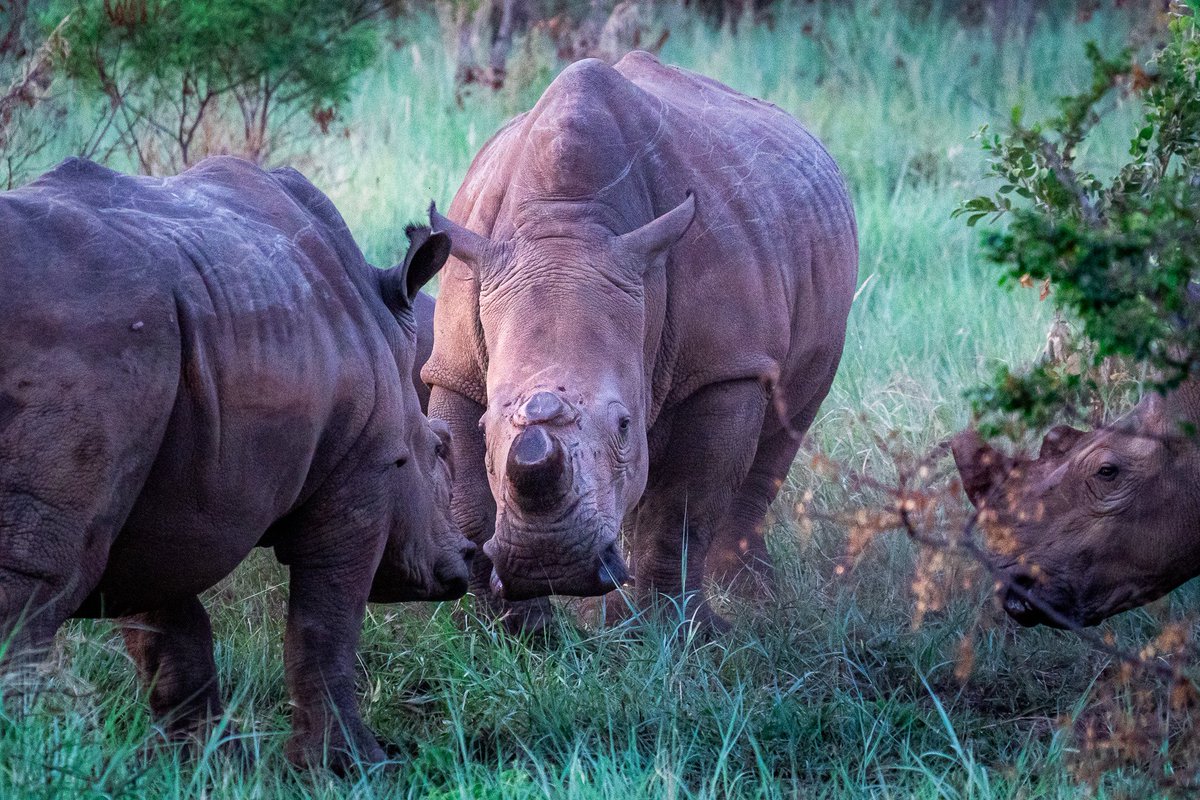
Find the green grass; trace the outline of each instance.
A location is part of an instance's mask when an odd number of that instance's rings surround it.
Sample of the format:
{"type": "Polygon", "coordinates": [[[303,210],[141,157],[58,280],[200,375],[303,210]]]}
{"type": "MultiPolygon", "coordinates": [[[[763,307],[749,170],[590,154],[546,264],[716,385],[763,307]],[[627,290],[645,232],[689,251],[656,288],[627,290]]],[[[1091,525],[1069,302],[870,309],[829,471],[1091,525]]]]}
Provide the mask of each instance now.
{"type": "MultiPolygon", "coordinates": [[[[109,623],[72,623],[63,631],[40,693],[25,712],[0,719],[0,786],[5,797],[359,797],[510,798],[1075,797],[1087,792],[1067,772],[1073,742],[1057,721],[1092,704],[1090,689],[1109,662],[1066,633],[1014,629],[973,589],[913,628],[913,548],[898,535],[879,539],[849,575],[837,574],[847,534],[836,524],[802,525],[792,510],[809,489],[818,508],[833,510],[873,499],[813,472],[801,457],[776,507],[772,535],[783,575],[778,595],[754,607],[723,599],[738,627],[727,639],[705,643],[667,625],[636,631],[563,628],[553,643],[533,647],[504,637],[473,613],[471,603],[371,608],[360,647],[362,704],[369,725],[406,755],[388,769],[345,780],[290,771],[281,757],[287,726],[281,643],[287,577],[265,552],[257,554],[208,597],[217,639],[217,661],[233,719],[259,757],[257,769],[240,771],[206,750],[195,762],[153,747],[152,723],[119,638],[109,623]],[[963,684],[953,674],[960,640],[982,620],[972,677],[963,684]]],[[[851,185],[861,231],[861,275],[840,373],[810,437],[814,449],[887,481],[896,470],[879,437],[892,435],[893,447],[923,451],[968,422],[962,391],[1001,363],[1028,363],[1041,349],[1051,312],[1030,292],[1004,292],[977,253],[977,235],[948,215],[975,188],[982,163],[969,134],[1021,103],[1033,115],[1085,80],[1082,52],[1088,38],[1116,46],[1128,30],[1125,18],[1100,13],[1088,24],[1039,25],[1027,46],[994,51],[989,34],[934,20],[916,23],[869,3],[847,9],[780,12],[773,27],[743,27],[736,36],[675,18],[663,59],[707,73],[799,116],[828,144],[851,185]]],[[[399,258],[404,223],[419,216],[431,197],[448,204],[475,151],[503,121],[532,102],[556,70],[538,45],[521,48],[512,66],[520,85],[455,101],[446,44],[432,20],[404,26],[408,44],[388,52],[360,84],[341,128],[300,148],[296,160],[331,194],[374,264],[399,258]]],[[[1196,600],[1192,590],[1109,623],[1117,642],[1136,644],[1196,600]]],[[[1146,792],[1145,775],[1113,770],[1100,785],[1103,797],[1146,792]]],[[[1127,143],[1105,133],[1091,154],[1102,161],[1117,159],[1127,143]]]]}

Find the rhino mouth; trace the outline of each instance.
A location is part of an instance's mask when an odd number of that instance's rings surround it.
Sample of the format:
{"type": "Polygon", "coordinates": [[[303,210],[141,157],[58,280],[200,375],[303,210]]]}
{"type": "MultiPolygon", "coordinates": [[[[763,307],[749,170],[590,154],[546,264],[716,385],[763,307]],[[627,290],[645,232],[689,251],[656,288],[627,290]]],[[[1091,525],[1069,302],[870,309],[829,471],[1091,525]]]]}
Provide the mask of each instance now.
{"type": "Polygon", "coordinates": [[[631,573],[614,542],[595,558],[593,566],[587,572],[560,579],[547,578],[534,579],[518,574],[505,579],[494,566],[489,581],[489,588],[494,595],[509,601],[524,600],[550,595],[583,596],[598,596],[606,594],[626,585],[631,579],[631,573]]]}
{"type": "Polygon", "coordinates": [[[1009,575],[1007,586],[1002,590],[1001,605],[1008,616],[1023,627],[1033,627],[1041,625],[1058,629],[1068,629],[1082,627],[1090,623],[1078,619],[1068,609],[1068,604],[1062,600],[1043,579],[1039,580],[1024,572],[1009,575]]]}
{"type": "Polygon", "coordinates": [[[506,600],[525,600],[548,595],[595,596],[606,594],[628,583],[632,577],[619,548],[616,532],[595,515],[589,515],[591,524],[581,527],[595,532],[587,536],[574,525],[547,535],[527,530],[514,531],[507,526],[497,525],[497,535],[484,545],[484,552],[493,563],[488,586],[493,594],[506,600]]]}
{"type": "Polygon", "coordinates": [[[506,492],[496,522],[495,533],[482,549],[493,565],[487,586],[494,595],[509,601],[530,599],[551,595],[580,596],[601,596],[630,581],[630,572],[618,546],[619,523],[604,509],[600,500],[576,481],[560,501],[533,514],[523,508],[506,492]]]}
{"type": "Polygon", "coordinates": [[[1023,627],[1033,627],[1044,624],[1055,627],[1053,622],[1043,611],[1032,604],[1027,598],[1019,597],[1010,591],[1005,593],[1002,605],[1007,615],[1023,627]]]}

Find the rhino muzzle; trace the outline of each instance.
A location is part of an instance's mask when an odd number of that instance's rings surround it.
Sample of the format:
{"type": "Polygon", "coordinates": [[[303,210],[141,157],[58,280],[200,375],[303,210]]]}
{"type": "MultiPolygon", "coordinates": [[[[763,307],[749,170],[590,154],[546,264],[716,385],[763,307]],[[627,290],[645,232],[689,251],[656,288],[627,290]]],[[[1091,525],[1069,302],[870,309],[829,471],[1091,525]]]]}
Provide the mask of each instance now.
{"type": "Polygon", "coordinates": [[[541,425],[533,425],[523,430],[515,439],[510,448],[507,461],[506,474],[513,490],[513,498],[522,511],[536,513],[552,508],[563,500],[572,485],[572,477],[569,461],[560,442],[541,425]]]}
{"type": "MultiPolygon", "coordinates": [[[[577,574],[553,578],[547,575],[512,575],[501,578],[501,563],[494,566],[490,575],[489,588],[497,596],[507,600],[525,600],[553,594],[576,596],[600,596],[620,588],[632,581],[632,576],[615,542],[611,543],[591,559],[592,566],[577,574]]],[[[485,551],[494,558],[504,558],[498,547],[485,545],[485,551]]]]}

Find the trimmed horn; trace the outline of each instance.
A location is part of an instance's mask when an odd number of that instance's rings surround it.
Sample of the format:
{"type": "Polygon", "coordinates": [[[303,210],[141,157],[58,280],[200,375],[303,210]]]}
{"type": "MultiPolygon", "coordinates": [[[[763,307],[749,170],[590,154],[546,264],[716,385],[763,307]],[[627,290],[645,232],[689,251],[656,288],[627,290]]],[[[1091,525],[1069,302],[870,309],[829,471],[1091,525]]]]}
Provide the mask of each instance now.
{"type": "Polygon", "coordinates": [[[508,454],[506,469],[506,476],[512,487],[517,504],[523,510],[533,512],[542,511],[552,507],[563,498],[572,483],[568,460],[561,444],[542,425],[531,425],[523,430],[513,441],[508,454]]]}

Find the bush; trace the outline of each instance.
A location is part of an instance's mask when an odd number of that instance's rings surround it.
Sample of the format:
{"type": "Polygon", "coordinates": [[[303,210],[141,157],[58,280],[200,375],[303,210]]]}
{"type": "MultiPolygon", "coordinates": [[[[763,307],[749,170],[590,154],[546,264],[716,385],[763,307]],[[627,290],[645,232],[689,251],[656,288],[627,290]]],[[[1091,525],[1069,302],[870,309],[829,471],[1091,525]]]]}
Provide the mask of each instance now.
{"type": "Polygon", "coordinates": [[[103,0],[74,0],[54,4],[48,19],[69,17],[62,34],[70,46],[63,65],[67,74],[85,92],[107,100],[87,155],[106,147],[126,150],[144,172],[176,171],[213,152],[234,152],[261,162],[278,149],[290,126],[305,114],[324,132],[347,96],[353,78],[373,60],[380,37],[370,22],[387,4],[370,0],[103,0]]]}
{"type": "MultiPolygon", "coordinates": [[[[956,212],[973,225],[985,217],[1010,219],[1006,230],[988,233],[984,241],[986,257],[1005,268],[1001,282],[1038,283],[1060,310],[1079,319],[1086,336],[1094,343],[1087,357],[1095,367],[1106,357],[1121,356],[1149,369],[1151,388],[1166,392],[1188,377],[1200,361],[1200,326],[1194,323],[1195,282],[1200,265],[1200,31],[1195,16],[1200,0],[1189,0],[1190,9],[1178,9],[1170,25],[1170,41],[1142,67],[1127,53],[1107,59],[1091,44],[1086,51],[1094,74],[1088,91],[1059,100],[1060,114],[1044,122],[1026,126],[1019,108],[1013,111],[1010,133],[1004,136],[980,132],[992,176],[1001,182],[995,193],[968,200],[956,212]],[[1130,134],[1129,161],[1105,178],[1075,160],[1081,146],[1112,105],[1104,105],[1114,93],[1141,94],[1146,111],[1141,126],[1130,134]]],[[[1005,422],[1011,433],[1017,423],[1043,424],[1099,389],[1089,372],[1046,362],[1021,375],[1002,368],[992,383],[972,392],[976,412],[987,416],[993,433],[1005,422]]]]}

